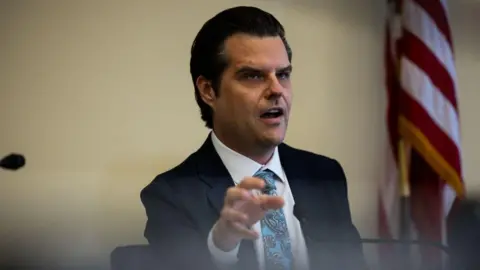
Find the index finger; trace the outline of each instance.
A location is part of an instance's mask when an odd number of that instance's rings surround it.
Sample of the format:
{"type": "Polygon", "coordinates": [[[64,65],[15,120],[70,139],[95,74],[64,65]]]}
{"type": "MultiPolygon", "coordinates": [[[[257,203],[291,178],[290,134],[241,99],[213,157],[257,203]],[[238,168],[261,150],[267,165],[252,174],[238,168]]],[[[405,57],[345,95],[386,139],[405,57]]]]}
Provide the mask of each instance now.
{"type": "Polygon", "coordinates": [[[229,205],[233,205],[236,201],[249,199],[250,197],[250,195],[248,191],[237,187],[232,187],[227,190],[225,200],[225,204],[229,205]]]}
{"type": "Polygon", "coordinates": [[[261,179],[256,177],[245,177],[237,186],[240,188],[250,190],[256,189],[260,190],[264,188],[265,184],[264,180],[261,179]]]}

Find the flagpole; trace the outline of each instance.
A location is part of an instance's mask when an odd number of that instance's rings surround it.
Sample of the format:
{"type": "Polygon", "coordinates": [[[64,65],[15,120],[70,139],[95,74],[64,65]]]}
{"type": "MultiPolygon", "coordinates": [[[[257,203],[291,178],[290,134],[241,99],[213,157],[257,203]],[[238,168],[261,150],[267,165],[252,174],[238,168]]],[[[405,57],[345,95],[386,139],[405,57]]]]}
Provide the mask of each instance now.
{"type": "Polygon", "coordinates": [[[409,172],[410,150],[410,146],[403,138],[399,140],[398,151],[399,168],[399,172],[400,206],[400,240],[405,241],[405,245],[402,245],[402,249],[401,254],[404,259],[403,263],[404,269],[410,269],[411,255],[410,250],[410,246],[406,243],[411,240],[410,221],[411,217],[410,200],[410,191],[409,172]]]}

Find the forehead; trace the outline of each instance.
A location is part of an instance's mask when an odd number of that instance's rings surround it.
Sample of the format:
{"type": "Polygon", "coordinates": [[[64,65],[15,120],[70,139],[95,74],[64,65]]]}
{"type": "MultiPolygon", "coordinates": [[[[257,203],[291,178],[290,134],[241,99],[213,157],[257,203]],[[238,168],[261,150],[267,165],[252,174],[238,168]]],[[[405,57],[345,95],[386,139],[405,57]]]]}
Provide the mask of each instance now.
{"type": "Polygon", "coordinates": [[[247,66],[262,69],[276,69],[286,67],[290,65],[286,49],[280,37],[259,37],[243,34],[237,34],[227,39],[225,43],[225,53],[230,65],[235,68],[247,66]]]}

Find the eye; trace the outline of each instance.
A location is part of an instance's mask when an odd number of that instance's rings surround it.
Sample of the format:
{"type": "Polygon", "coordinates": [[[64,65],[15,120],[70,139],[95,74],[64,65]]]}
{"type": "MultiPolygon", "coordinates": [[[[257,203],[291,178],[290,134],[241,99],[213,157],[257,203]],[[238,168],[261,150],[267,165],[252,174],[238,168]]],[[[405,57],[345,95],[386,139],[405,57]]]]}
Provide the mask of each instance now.
{"type": "Polygon", "coordinates": [[[243,76],[244,79],[249,80],[263,80],[264,76],[262,74],[258,73],[253,73],[254,72],[250,73],[245,73],[243,76]]]}
{"type": "Polygon", "coordinates": [[[277,77],[281,80],[288,80],[290,77],[290,72],[279,72],[281,73],[277,73],[277,77]]]}

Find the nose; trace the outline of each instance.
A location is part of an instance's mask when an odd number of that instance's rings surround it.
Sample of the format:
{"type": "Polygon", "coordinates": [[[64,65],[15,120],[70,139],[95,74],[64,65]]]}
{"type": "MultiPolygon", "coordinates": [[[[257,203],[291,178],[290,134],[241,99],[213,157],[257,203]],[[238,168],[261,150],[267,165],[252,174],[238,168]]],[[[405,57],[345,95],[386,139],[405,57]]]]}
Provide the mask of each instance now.
{"type": "Polygon", "coordinates": [[[270,78],[268,86],[268,90],[267,94],[269,98],[278,97],[282,95],[283,95],[284,90],[285,90],[283,86],[280,82],[276,74],[274,74],[270,76],[270,78]]]}

